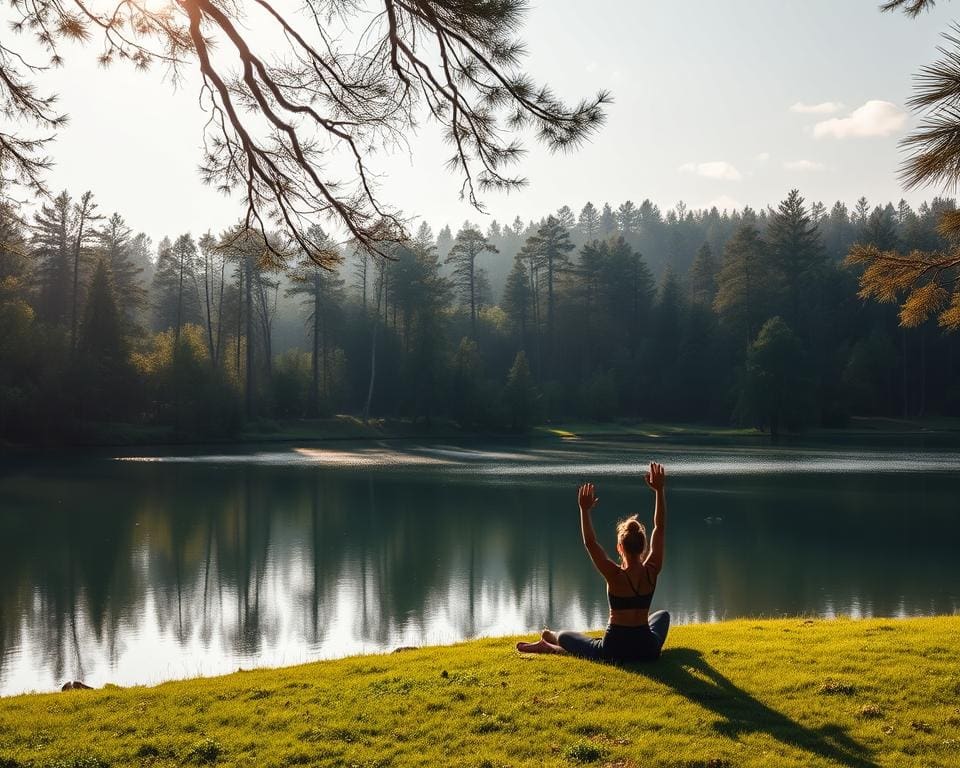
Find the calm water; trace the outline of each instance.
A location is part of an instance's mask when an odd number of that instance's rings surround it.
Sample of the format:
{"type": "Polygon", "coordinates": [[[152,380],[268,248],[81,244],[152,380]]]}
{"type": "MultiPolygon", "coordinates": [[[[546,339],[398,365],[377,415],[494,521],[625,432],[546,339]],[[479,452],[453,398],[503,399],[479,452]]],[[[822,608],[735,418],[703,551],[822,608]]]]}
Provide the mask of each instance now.
{"type": "Polygon", "coordinates": [[[597,481],[601,503],[594,517],[603,542],[612,552],[614,520],[637,510],[650,516],[652,498],[640,479],[643,463],[657,457],[669,468],[668,556],[653,608],[669,608],[678,622],[780,614],[905,616],[960,612],[960,453],[946,449],[834,449],[578,443],[489,448],[387,444],[378,447],[270,448],[226,455],[108,454],[35,461],[5,459],[0,469],[0,694],[52,689],[67,679],[132,684],[351,654],[553,627],[601,627],[606,621],[605,595],[580,543],[574,486],[584,478],[597,481]]]}

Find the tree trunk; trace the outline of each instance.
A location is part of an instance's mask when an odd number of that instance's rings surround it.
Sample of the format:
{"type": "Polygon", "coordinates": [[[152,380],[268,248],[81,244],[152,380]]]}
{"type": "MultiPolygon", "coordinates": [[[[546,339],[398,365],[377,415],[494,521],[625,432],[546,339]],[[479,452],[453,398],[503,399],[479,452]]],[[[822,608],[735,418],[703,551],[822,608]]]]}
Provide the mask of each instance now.
{"type": "Polygon", "coordinates": [[[243,297],[243,265],[238,265],[238,286],[237,303],[238,309],[236,335],[236,368],[237,382],[238,386],[242,386],[242,381],[241,358],[242,360],[241,347],[242,331],[243,325],[242,321],[243,297]]]}
{"type": "Polygon", "coordinates": [[[471,321],[471,336],[475,341],[477,337],[476,324],[475,284],[475,256],[470,256],[469,282],[471,321]]]}
{"type": "Polygon", "coordinates": [[[209,259],[209,254],[204,253],[204,283],[205,305],[205,311],[208,343],[208,347],[213,367],[217,368],[216,353],[213,332],[212,305],[210,287],[211,273],[209,259]]]}
{"type": "Polygon", "coordinates": [[[376,351],[377,327],[379,324],[381,297],[384,286],[384,280],[381,278],[377,293],[377,307],[371,335],[371,358],[370,375],[367,396],[364,408],[364,424],[368,423],[375,381],[376,365],[376,351]]]}
{"type": "Polygon", "coordinates": [[[315,271],[313,279],[314,283],[313,329],[311,371],[311,389],[308,407],[310,416],[316,418],[319,412],[318,405],[319,370],[318,350],[320,325],[320,314],[321,306],[319,288],[319,277],[315,271]]]}
{"type": "Polygon", "coordinates": [[[247,418],[252,418],[254,409],[253,404],[253,365],[254,361],[253,348],[253,303],[252,280],[252,267],[249,256],[244,258],[244,270],[246,274],[246,293],[245,297],[246,311],[245,324],[246,352],[245,410],[247,418]]]}

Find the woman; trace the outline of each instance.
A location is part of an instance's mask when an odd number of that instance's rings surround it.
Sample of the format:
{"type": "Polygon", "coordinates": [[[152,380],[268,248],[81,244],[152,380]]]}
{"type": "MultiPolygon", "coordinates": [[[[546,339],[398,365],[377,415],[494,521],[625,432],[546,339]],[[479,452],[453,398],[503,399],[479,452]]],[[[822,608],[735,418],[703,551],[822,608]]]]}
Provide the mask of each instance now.
{"type": "Polygon", "coordinates": [[[596,538],[590,515],[598,501],[593,484],[586,484],[580,487],[578,496],[583,542],[595,566],[606,581],[610,612],[608,626],[602,638],[590,638],[578,632],[544,630],[537,643],[517,643],[517,650],[527,653],[568,653],[589,659],[619,662],[652,660],[659,656],[668,631],[670,618],[667,611],[649,612],[657,577],[663,566],[665,501],[664,481],[665,473],[662,464],[651,463],[645,481],[655,494],[654,527],[648,543],[645,529],[635,514],[617,525],[617,550],[620,556],[620,564],[609,559],[596,538]]]}

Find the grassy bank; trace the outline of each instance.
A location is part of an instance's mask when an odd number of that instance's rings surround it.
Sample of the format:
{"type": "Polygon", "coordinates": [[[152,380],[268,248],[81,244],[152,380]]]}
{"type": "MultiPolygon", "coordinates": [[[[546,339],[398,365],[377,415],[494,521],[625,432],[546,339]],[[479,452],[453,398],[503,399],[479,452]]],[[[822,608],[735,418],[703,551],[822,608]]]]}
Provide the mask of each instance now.
{"type": "Polygon", "coordinates": [[[78,691],[0,699],[0,766],[64,768],[197,765],[250,766],[564,766],[584,764],[613,767],[868,766],[943,768],[960,765],[960,668],[956,665],[960,616],[933,619],[852,621],[752,620],[674,628],[663,657],[655,664],[618,668],[565,657],[520,657],[507,639],[485,640],[448,647],[423,649],[139,688],[78,691]]]}

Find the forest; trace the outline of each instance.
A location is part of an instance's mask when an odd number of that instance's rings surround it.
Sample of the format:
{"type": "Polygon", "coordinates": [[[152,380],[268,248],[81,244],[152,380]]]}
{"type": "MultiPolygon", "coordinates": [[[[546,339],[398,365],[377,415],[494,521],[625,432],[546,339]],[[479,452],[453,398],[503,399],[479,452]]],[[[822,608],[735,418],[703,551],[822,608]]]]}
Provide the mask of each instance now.
{"type": "Polygon", "coordinates": [[[402,419],[425,427],[442,420],[466,431],[521,432],[541,422],[634,420],[754,426],[774,434],[816,427],[844,427],[854,415],[908,418],[960,415],[960,338],[904,308],[861,298],[857,281],[862,267],[846,257],[855,243],[904,252],[945,250],[936,222],[955,202],[941,197],[921,205],[809,202],[795,189],[780,202],[760,210],[691,209],[681,202],[666,212],[650,201],[563,207],[537,221],[414,227],[414,236],[381,258],[360,247],[338,246],[316,225],[310,238],[340,255],[337,267],[325,269],[306,256],[279,265],[277,243],[239,225],[227,231],[171,235],[156,242],[132,229],[120,214],[101,212],[91,191],[75,197],[65,191],[29,210],[4,201],[0,218],[0,440],[15,443],[83,442],[110,425],[152,427],[176,439],[230,438],[251,427],[269,429],[282,422],[351,414],[363,419],[402,419]]]}

